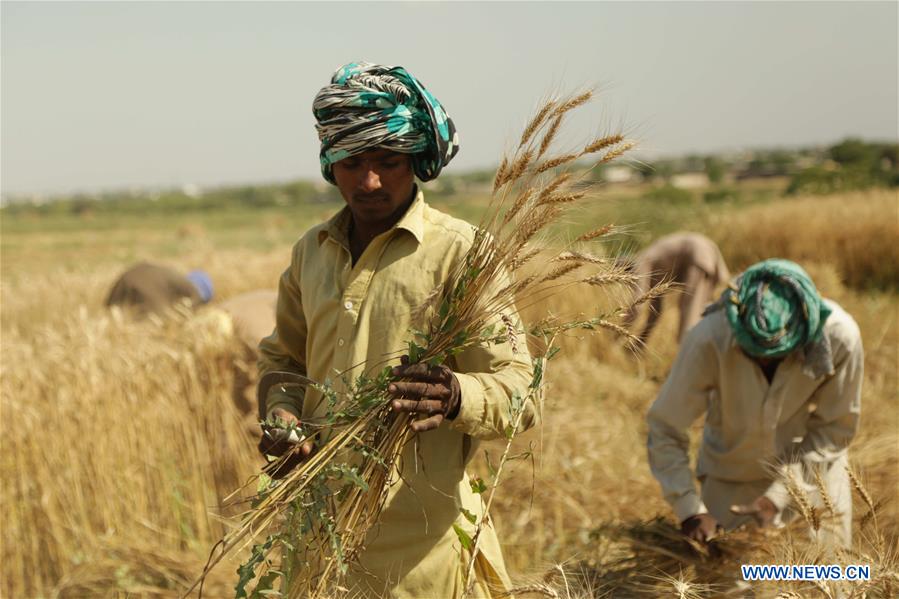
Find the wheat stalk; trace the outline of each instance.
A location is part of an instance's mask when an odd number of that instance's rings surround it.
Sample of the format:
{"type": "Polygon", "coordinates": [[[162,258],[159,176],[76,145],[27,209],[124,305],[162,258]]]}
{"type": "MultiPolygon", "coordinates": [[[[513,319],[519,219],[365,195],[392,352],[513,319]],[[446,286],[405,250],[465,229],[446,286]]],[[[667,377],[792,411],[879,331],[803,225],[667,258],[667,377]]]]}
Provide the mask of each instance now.
{"type": "Polygon", "coordinates": [[[494,181],[493,190],[493,194],[505,183],[507,174],[508,173],[509,165],[507,157],[503,157],[502,161],[499,166],[495,174],[494,181]]]}
{"type": "Polygon", "coordinates": [[[631,142],[622,144],[620,147],[610,150],[598,160],[601,164],[610,162],[620,157],[635,147],[635,143],[631,142]]]}
{"type": "Polygon", "coordinates": [[[519,148],[524,147],[530,140],[536,131],[541,127],[556,105],[555,99],[545,102],[526,126],[522,134],[519,144],[519,148]]]}
{"type": "Polygon", "coordinates": [[[575,240],[577,242],[584,242],[593,240],[600,237],[603,237],[616,232],[615,226],[610,223],[584,233],[575,240]]]}
{"type": "Polygon", "coordinates": [[[514,272],[523,266],[535,257],[540,254],[542,250],[539,248],[534,248],[524,252],[522,247],[522,251],[515,255],[509,263],[509,270],[514,272]]]}
{"type": "Polygon", "coordinates": [[[557,134],[561,127],[562,123],[562,114],[557,114],[553,120],[547,132],[542,139],[537,155],[538,158],[543,156],[553,143],[557,134]]]}
{"type": "Polygon", "coordinates": [[[606,136],[598,139],[585,147],[582,153],[584,155],[598,152],[623,141],[625,136],[618,134],[614,135],[606,136]]]}
{"type": "Polygon", "coordinates": [[[556,157],[542,162],[542,163],[535,167],[535,172],[538,174],[543,173],[547,171],[569,163],[577,159],[581,154],[572,153],[556,157]]]}
{"type": "Polygon", "coordinates": [[[609,259],[588,253],[568,250],[566,250],[553,258],[553,261],[559,262],[562,261],[575,261],[584,264],[607,265],[611,263],[609,259]]]}
{"type": "Polygon", "coordinates": [[[785,479],[786,487],[788,493],[805,521],[817,532],[820,528],[820,520],[816,509],[811,504],[806,493],[798,485],[796,480],[791,472],[788,472],[785,479]]]}

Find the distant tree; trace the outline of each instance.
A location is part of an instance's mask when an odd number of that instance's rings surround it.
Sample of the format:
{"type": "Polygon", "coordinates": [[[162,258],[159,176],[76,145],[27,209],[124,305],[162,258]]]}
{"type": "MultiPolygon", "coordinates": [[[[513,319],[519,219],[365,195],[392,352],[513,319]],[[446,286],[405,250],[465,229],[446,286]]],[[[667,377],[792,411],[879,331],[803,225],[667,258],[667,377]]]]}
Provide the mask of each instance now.
{"type": "Polygon", "coordinates": [[[877,158],[877,152],[873,145],[866,143],[860,139],[856,138],[848,138],[829,148],[829,154],[832,160],[843,166],[852,165],[873,165],[877,158]]]}
{"type": "Polygon", "coordinates": [[[788,175],[795,171],[796,158],[796,154],[792,152],[783,150],[773,150],[768,156],[769,167],[772,173],[776,175],[788,175]]]}
{"type": "Polygon", "coordinates": [[[657,202],[671,204],[687,204],[693,202],[695,198],[693,193],[688,190],[675,187],[669,184],[660,187],[656,187],[644,193],[642,197],[645,199],[657,202]]]}
{"type": "Polygon", "coordinates": [[[703,171],[705,164],[705,159],[698,155],[692,154],[687,156],[684,160],[683,169],[688,172],[694,172],[703,171]]]}
{"type": "Polygon", "coordinates": [[[440,194],[448,196],[455,194],[457,191],[457,181],[458,181],[456,177],[448,177],[440,181],[440,194]]]}
{"type": "Polygon", "coordinates": [[[490,169],[471,171],[457,175],[461,181],[467,184],[480,185],[484,185],[492,183],[495,175],[495,171],[490,169]]]}
{"type": "Polygon", "coordinates": [[[890,168],[894,170],[899,168],[899,144],[883,144],[880,148],[879,156],[882,161],[887,161],[890,168]]]}
{"type": "Polygon", "coordinates": [[[660,161],[655,164],[657,176],[665,182],[668,183],[673,175],[677,172],[674,162],[670,160],[663,161],[660,161]]]}
{"type": "Polygon", "coordinates": [[[726,166],[721,160],[714,156],[709,156],[704,159],[704,170],[711,184],[718,184],[722,182],[726,171],[726,166]]]}
{"type": "Polygon", "coordinates": [[[655,165],[652,163],[641,161],[635,161],[633,168],[637,171],[642,181],[651,181],[658,175],[655,165]]]}

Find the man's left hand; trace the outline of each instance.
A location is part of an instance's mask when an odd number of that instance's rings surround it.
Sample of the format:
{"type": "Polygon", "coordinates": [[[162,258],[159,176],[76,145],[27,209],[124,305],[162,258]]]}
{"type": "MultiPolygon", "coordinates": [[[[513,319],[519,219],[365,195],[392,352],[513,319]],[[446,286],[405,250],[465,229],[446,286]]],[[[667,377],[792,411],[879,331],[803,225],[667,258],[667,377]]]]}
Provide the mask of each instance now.
{"type": "Polygon", "coordinates": [[[752,516],[760,528],[764,528],[772,525],[779,511],[775,504],[767,497],[762,495],[749,504],[731,506],[730,510],[732,514],[752,516]]]}
{"type": "Polygon", "coordinates": [[[453,419],[458,413],[461,402],[461,390],[458,380],[452,371],[445,365],[431,366],[425,363],[409,364],[408,356],[402,356],[401,365],[393,369],[392,375],[407,380],[391,383],[388,387],[388,393],[395,398],[391,405],[394,411],[421,414],[428,417],[411,422],[411,428],[417,432],[423,432],[437,428],[444,419],[453,419]]]}

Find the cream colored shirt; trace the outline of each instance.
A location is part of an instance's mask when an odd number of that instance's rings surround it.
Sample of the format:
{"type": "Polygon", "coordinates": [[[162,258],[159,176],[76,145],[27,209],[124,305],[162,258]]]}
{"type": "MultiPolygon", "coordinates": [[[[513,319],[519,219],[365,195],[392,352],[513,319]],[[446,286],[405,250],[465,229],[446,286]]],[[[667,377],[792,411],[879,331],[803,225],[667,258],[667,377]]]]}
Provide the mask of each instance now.
{"type": "Polygon", "coordinates": [[[833,301],[827,303],[834,310],[824,325],[833,350],[834,373],[816,380],[802,372],[803,355],[799,350],[782,360],[770,385],[759,366],[742,352],[736,342],[724,312],[719,310],[705,317],[687,334],[669,375],[648,413],[648,450],[651,469],[679,520],[707,511],[696,489],[688,455],[688,427],[702,415],[706,417],[696,468],[697,478],[709,477],[730,482],[772,481],[765,494],[781,509],[789,502],[788,494],[775,476],[778,469],[799,467],[803,464],[832,461],[844,454],[858,427],[863,373],[863,350],[859,330],[853,319],[833,301]]]}
{"type": "MultiPolygon", "coordinates": [[[[347,239],[350,212],[345,208],[329,221],[310,229],[294,247],[291,263],[280,279],[275,333],[261,342],[260,374],[273,370],[291,370],[317,381],[331,380],[338,389],[343,389],[342,379],[351,380],[365,372],[375,374],[387,364],[395,365],[411,337],[412,311],[423,305],[434,290],[444,283],[472,245],[474,227],[429,207],[420,192],[397,226],[375,238],[353,266],[347,239]]],[[[533,369],[523,342],[517,353],[507,343],[471,348],[455,356],[451,366],[459,381],[463,395],[457,418],[419,436],[418,456],[410,442],[403,459],[403,482],[393,485],[377,531],[371,534],[361,561],[375,576],[350,580],[374,593],[392,587],[391,597],[453,597],[460,593],[463,566],[453,523],[473,533],[474,528],[460,513],[460,507],[480,516],[483,512],[481,498],[472,492],[465,469],[475,439],[499,438],[510,421],[510,399],[515,391],[526,396],[533,369]]],[[[290,393],[274,388],[268,397],[267,412],[281,406],[302,418],[324,415],[325,407],[316,388],[290,393]]],[[[483,553],[504,584],[508,584],[497,539],[489,526],[482,535],[483,553]]],[[[524,416],[523,428],[536,424],[540,406],[530,406],[524,416]]],[[[518,323],[517,313],[507,314],[518,323]]]]}

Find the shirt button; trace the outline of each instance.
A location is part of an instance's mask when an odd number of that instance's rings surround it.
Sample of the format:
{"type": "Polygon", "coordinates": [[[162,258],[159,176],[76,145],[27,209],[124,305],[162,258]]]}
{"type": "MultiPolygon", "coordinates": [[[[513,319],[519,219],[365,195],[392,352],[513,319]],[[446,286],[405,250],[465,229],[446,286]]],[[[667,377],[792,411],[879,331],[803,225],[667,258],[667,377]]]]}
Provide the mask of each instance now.
{"type": "Polygon", "coordinates": [[[345,309],[348,310],[352,309],[353,305],[351,301],[347,300],[344,304],[345,309]]]}
{"type": "Polygon", "coordinates": [[[345,342],[342,338],[338,340],[338,346],[343,347],[345,343],[345,342]]]}

